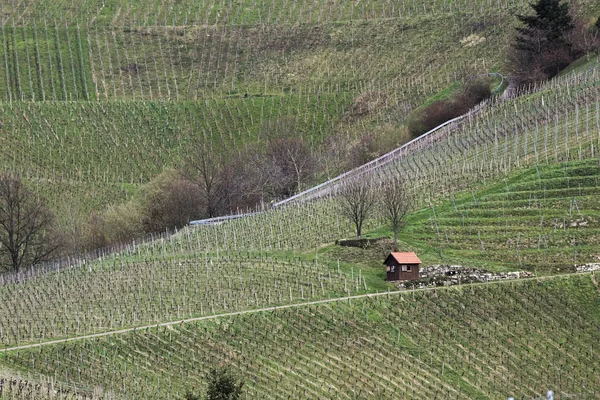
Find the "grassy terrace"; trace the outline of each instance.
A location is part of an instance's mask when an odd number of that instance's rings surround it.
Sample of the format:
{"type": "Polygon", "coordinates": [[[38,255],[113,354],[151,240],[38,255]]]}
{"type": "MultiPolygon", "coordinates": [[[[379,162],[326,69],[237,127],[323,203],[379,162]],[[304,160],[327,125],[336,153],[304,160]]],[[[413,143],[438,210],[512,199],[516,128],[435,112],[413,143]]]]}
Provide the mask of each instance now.
{"type": "MultiPolygon", "coordinates": [[[[69,389],[51,396],[138,399],[181,398],[187,390],[203,391],[207,371],[216,365],[228,366],[245,381],[246,399],[371,399],[375,398],[460,399],[538,398],[551,388],[558,398],[600,398],[600,294],[596,275],[549,276],[573,271],[573,265],[600,261],[599,177],[600,118],[598,58],[579,61],[558,78],[515,99],[492,102],[461,123],[411,147],[388,164],[360,176],[384,187],[392,176],[403,176],[416,206],[400,234],[402,249],[418,251],[425,264],[453,263],[499,270],[528,269],[543,277],[528,280],[389,294],[381,262],[391,243],[367,250],[343,248],[332,243],[352,234],[352,226],[338,213],[338,199],[329,196],[214,226],[201,226],[121,247],[117,253],[28,280],[0,285],[0,346],[43,344],[35,348],[0,352],[0,377],[17,376],[39,383],[51,376],[57,389],[69,389]],[[251,312],[50,345],[42,342],[236,311],[251,312]],[[310,301],[377,292],[378,296],[308,305],[310,301]],[[298,304],[285,309],[253,312],[263,307],[298,304]]],[[[408,140],[407,119],[420,107],[452,95],[472,76],[505,70],[505,52],[517,13],[527,10],[527,1],[492,0],[241,1],[191,0],[11,0],[0,2],[0,170],[20,172],[31,189],[47,198],[74,237],[93,212],[127,200],[161,171],[177,164],[196,141],[224,153],[263,146],[267,136],[286,130],[304,138],[316,155],[329,151],[327,139],[334,138],[353,146],[367,134],[393,146],[408,140]]],[[[364,228],[372,236],[391,235],[378,212],[364,228]]],[[[594,17],[600,14],[600,3],[583,0],[583,11],[594,17]]],[[[0,398],[24,398],[24,392],[0,390],[0,398]]],[[[35,399],[51,397],[43,386],[33,390],[35,399]]],[[[337,174],[336,165],[314,179],[337,174]]]]}
{"type": "Polygon", "coordinates": [[[420,247],[438,255],[438,261],[471,263],[493,267],[517,267],[543,273],[570,271],[573,265],[599,261],[598,244],[600,211],[597,200],[600,190],[600,167],[597,160],[586,160],[530,168],[510,174],[499,182],[482,189],[454,196],[454,199],[413,214],[407,220],[401,237],[413,246],[420,247]]]}
{"type": "Polygon", "coordinates": [[[124,398],[155,398],[180,397],[189,389],[200,390],[205,384],[203,376],[212,365],[229,365],[246,382],[246,398],[300,398],[304,399],[331,398],[369,399],[374,398],[415,398],[497,399],[513,395],[518,398],[538,397],[551,387],[558,397],[596,398],[600,392],[598,343],[600,320],[600,294],[589,275],[420,291],[238,316],[141,331],[115,336],[12,352],[0,356],[5,364],[14,369],[54,376],[61,381],[84,390],[102,386],[105,394],[115,393],[124,398]]]}

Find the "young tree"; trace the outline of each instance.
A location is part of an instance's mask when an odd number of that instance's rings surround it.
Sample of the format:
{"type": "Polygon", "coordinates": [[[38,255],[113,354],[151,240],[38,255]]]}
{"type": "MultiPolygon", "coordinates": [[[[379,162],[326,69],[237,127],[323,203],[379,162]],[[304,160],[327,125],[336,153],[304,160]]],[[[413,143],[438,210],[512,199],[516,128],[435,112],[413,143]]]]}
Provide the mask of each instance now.
{"type": "Polygon", "coordinates": [[[398,232],[402,224],[404,218],[410,209],[411,204],[406,194],[404,183],[400,177],[397,177],[386,187],[381,192],[381,206],[384,214],[394,233],[394,250],[398,251],[398,232]]]}
{"type": "Polygon", "coordinates": [[[46,206],[44,201],[38,198],[24,187],[20,179],[3,173],[0,177],[0,270],[18,272],[22,269],[47,260],[59,249],[61,242],[53,231],[54,225],[54,216],[46,206]]]}
{"type": "Polygon", "coordinates": [[[237,379],[229,369],[225,368],[217,368],[210,371],[208,386],[206,394],[206,400],[236,400],[241,397],[243,385],[244,385],[243,381],[238,381],[237,379]]]}
{"type": "Polygon", "coordinates": [[[572,46],[567,35],[573,30],[574,26],[569,10],[569,5],[558,0],[539,0],[531,5],[535,13],[534,15],[518,15],[517,18],[524,24],[517,29],[517,36],[510,56],[513,67],[513,72],[520,84],[528,83],[534,80],[541,80],[549,78],[555,75],[573,60],[572,46]]]}
{"type": "Polygon", "coordinates": [[[349,219],[355,226],[358,239],[362,237],[362,228],[365,220],[369,216],[376,204],[376,195],[374,191],[367,182],[360,181],[356,181],[349,184],[340,191],[340,208],[342,215],[349,219]]]}

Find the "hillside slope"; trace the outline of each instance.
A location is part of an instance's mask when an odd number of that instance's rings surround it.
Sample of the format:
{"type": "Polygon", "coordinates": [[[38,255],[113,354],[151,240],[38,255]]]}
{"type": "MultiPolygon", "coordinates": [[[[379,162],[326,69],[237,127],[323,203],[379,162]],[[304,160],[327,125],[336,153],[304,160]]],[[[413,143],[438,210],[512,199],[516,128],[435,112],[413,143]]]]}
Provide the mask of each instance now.
{"type": "Polygon", "coordinates": [[[600,337],[600,293],[589,275],[390,294],[377,297],[232,317],[131,333],[3,354],[0,359],[11,368],[54,376],[81,389],[101,386],[106,394],[113,393],[123,398],[181,398],[187,390],[200,391],[205,385],[204,376],[214,365],[227,365],[245,381],[245,398],[284,399],[350,398],[355,399],[388,398],[423,398],[494,399],[508,397],[525,398],[538,397],[551,388],[558,398],[596,398],[600,392],[598,377],[600,355],[596,345],[600,337]]]}

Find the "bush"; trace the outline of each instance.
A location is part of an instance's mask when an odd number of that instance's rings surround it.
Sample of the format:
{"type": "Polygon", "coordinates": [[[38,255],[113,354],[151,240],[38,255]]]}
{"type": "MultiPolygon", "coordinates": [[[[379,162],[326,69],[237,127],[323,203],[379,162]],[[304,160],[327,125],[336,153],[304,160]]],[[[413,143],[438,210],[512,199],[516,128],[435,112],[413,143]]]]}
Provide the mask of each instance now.
{"type": "Polygon", "coordinates": [[[454,100],[436,101],[426,108],[425,111],[416,117],[409,120],[408,127],[410,132],[413,137],[417,137],[442,124],[445,122],[464,114],[480,102],[490,97],[492,93],[487,79],[472,80],[466,85],[460,94],[456,96],[454,100]]]}
{"type": "Polygon", "coordinates": [[[151,233],[163,231],[169,229],[180,228],[188,224],[191,220],[200,216],[201,212],[201,195],[199,186],[184,178],[177,172],[173,170],[167,170],[157,176],[142,189],[142,194],[141,203],[143,218],[143,228],[146,233],[151,233]]]}
{"type": "Polygon", "coordinates": [[[235,400],[239,399],[242,393],[242,389],[244,384],[243,381],[238,381],[230,369],[222,368],[212,369],[209,376],[209,380],[206,395],[206,400],[235,400]]]}
{"type": "Polygon", "coordinates": [[[104,235],[107,242],[111,244],[118,243],[124,243],[136,238],[142,237],[144,234],[142,219],[141,205],[137,202],[133,200],[125,203],[109,207],[104,214],[104,235]]]}

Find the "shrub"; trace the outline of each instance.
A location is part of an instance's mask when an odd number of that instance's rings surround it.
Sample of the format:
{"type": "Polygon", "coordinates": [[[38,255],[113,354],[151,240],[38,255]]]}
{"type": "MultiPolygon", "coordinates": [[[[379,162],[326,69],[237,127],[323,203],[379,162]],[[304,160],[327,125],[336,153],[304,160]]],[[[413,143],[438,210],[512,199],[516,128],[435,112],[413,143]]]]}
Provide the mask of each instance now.
{"type": "Polygon", "coordinates": [[[179,173],[174,170],[167,170],[157,176],[142,189],[142,193],[141,203],[143,218],[143,228],[146,233],[150,233],[162,231],[169,229],[180,228],[188,224],[191,220],[200,216],[201,210],[201,195],[199,186],[184,178],[179,173]]]}
{"type": "Polygon", "coordinates": [[[108,243],[112,244],[117,243],[124,243],[136,238],[144,236],[141,207],[137,201],[131,200],[125,203],[109,207],[104,214],[104,235],[108,243]]]}
{"type": "Polygon", "coordinates": [[[419,115],[410,119],[408,125],[409,131],[413,137],[417,137],[442,124],[467,112],[473,107],[482,101],[490,97],[492,93],[487,79],[479,79],[468,82],[460,93],[452,100],[437,101],[433,103],[428,107],[419,115]]]}
{"type": "Polygon", "coordinates": [[[209,380],[206,395],[206,400],[235,400],[239,399],[242,393],[242,389],[244,384],[243,381],[238,381],[230,369],[222,368],[212,369],[209,376],[209,380]]]}

